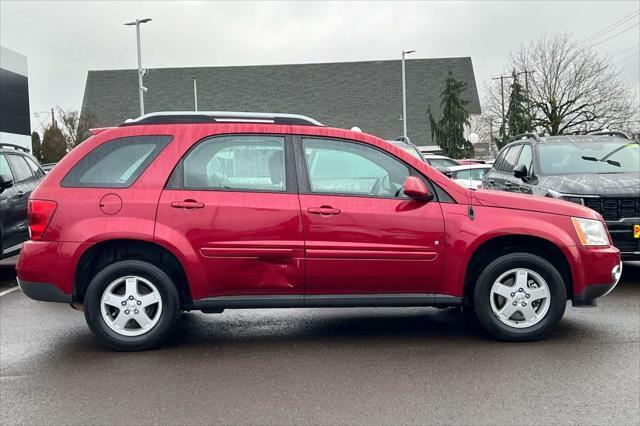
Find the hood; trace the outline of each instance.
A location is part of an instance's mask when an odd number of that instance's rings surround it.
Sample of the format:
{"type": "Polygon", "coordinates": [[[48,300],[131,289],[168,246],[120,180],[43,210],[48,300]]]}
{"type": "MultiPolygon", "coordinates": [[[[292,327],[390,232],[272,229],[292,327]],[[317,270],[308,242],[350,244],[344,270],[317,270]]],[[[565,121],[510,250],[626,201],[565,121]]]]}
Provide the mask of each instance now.
{"type": "Polygon", "coordinates": [[[566,194],[587,195],[613,196],[617,197],[622,196],[631,196],[640,197],[640,173],[591,174],[577,174],[563,175],[539,176],[539,185],[545,188],[566,194]]]}
{"type": "Polygon", "coordinates": [[[543,197],[499,191],[478,189],[480,190],[474,191],[474,197],[478,204],[485,206],[519,210],[533,211],[544,213],[579,217],[591,219],[603,220],[598,213],[586,207],[572,202],[543,197]]]}

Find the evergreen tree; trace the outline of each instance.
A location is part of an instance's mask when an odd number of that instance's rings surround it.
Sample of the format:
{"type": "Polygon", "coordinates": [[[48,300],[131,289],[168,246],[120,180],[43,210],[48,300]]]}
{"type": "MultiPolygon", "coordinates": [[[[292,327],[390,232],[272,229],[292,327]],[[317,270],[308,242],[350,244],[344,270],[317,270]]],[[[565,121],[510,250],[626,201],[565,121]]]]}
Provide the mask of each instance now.
{"type": "Polygon", "coordinates": [[[514,71],[508,110],[507,109],[506,119],[509,130],[509,135],[512,136],[532,131],[532,120],[529,112],[527,95],[524,89],[518,80],[518,76],[514,71]]]}
{"type": "Polygon", "coordinates": [[[442,118],[436,122],[429,106],[428,113],[431,129],[431,136],[442,149],[444,154],[453,158],[458,158],[473,155],[473,146],[464,136],[464,127],[470,125],[470,117],[467,107],[469,101],[462,98],[462,94],[467,90],[467,84],[454,78],[450,70],[445,80],[445,88],[440,96],[440,104],[442,108],[443,114],[442,118]]]}
{"type": "Polygon", "coordinates": [[[51,163],[58,162],[66,153],[66,140],[61,130],[57,126],[53,125],[46,129],[43,136],[41,152],[42,152],[42,163],[51,163]]]}
{"type": "Polygon", "coordinates": [[[37,132],[33,132],[31,135],[32,149],[32,153],[36,158],[39,162],[42,162],[41,141],[40,136],[37,132]]]}

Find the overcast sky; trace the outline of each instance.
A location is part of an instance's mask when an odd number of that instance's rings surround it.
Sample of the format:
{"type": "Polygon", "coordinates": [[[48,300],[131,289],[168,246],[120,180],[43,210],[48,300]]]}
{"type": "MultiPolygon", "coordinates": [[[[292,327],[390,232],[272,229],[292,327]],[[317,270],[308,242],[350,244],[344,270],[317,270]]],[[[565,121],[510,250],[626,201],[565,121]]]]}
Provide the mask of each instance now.
{"type": "MultiPolygon", "coordinates": [[[[506,62],[511,51],[545,33],[570,32],[579,40],[584,40],[640,8],[640,1],[564,2],[396,2],[252,2],[106,1],[40,2],[0,0],[0,44],[28,56],[31,112],[38,113],[57,105],[73,109],[80,109],[87,70],[136,68],[135,28],[121,25],[136,18],[150,17],[154,20],[142,27],[143,67],[167,67],[249,65],[397,59],[402,49],[416,49],[415,58],[471,56],[478,86],[482,88],[486,81],[506,70],[506,62]]],[[[625,79],[637,87],[640,79],[640,28],[636,17],[594,41],[596,50],[607,55],[623,70],[625,79]]],[[[32,115],[32,128],[37,128],[40,117],[32,115]]]]}

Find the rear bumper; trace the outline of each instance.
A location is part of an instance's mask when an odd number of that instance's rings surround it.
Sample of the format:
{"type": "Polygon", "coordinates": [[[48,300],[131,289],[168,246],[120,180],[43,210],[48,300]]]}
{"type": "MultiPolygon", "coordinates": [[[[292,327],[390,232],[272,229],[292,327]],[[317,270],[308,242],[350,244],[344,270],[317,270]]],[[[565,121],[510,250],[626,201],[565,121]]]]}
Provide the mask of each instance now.
{"type": "Polygon", "coordinates": [[[22,292],[28,297],[35,300],[48,302],[71,303],[72,301],[72,295],[63,293],[56,285],[48,283],[43,283],[23,281],[18,278],[17,281],[22,292]]]}

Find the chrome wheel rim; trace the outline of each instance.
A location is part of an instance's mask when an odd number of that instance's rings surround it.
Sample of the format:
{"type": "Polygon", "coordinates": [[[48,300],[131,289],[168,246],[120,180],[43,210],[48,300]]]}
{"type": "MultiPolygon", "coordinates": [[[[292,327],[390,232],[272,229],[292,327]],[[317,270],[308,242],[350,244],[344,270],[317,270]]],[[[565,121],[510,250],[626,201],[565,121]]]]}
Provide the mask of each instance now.
{"type": "Polygon", "coordinates": [[[138,276],[126,276],[117,279],[108,285],[101,298],[101,311],[103,319],[108,327],[115,332],[124,336],[139,336],[148,332],[158,323],[162,313],[162,300],[160,294],[155,285],[148,280],[138,276]]]}
{"type": "Polygon", "coordinates": [[[504,273],[497,278],[491,288],[490,295],[490,302],[493,313],[502,323],[514,328],[522,329],[530,327],[541,321],[548,313],[551,297],[549,288],[545,280],[537,272],[524,268],[515,268],[504,273]]]}

